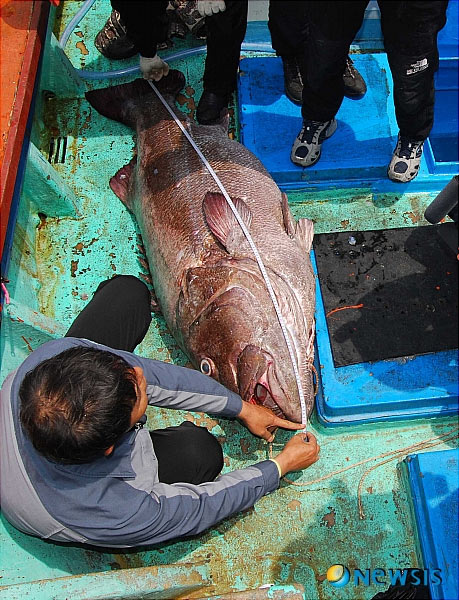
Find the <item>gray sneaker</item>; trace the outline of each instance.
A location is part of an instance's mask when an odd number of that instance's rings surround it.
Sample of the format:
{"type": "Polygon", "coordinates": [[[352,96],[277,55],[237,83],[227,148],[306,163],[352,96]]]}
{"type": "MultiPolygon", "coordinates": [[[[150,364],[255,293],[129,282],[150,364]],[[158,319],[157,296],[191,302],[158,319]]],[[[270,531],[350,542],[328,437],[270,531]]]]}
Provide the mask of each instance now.
{"type": "Polygon", "coordinates": [[[313,165],[319,160],[321,153],[321,146],[324,140],[330,137],[336,131],[337,123],[335,119],[323,122],[310,120],[305,119],[301,130],[294,142],[291,153],[291,159],[294,163],[303,167],[308,167],[313,165]]]}
{"type": "Polygon", "coordinates": [[[405,183],[410,181],[416,177],[419,171],[420,163],[422,155],[424,140],[413,140],[405,136],[401,136],[399,133],[396,147],[393,154],[392,158],[388,167],[388,177],[393,181],[405,183]]]}

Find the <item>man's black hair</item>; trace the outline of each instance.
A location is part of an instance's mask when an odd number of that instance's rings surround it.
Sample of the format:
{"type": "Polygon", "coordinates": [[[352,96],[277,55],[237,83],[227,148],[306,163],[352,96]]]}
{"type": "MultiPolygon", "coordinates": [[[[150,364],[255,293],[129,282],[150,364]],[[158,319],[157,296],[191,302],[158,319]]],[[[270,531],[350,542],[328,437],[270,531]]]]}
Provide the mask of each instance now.
{"type": "Polygon", "coordinates": [[[20,416],[22,425],[36,450],[51,461],[68,464],[89,462],[104,455],[105,451],[117,442],[122,435],[129,430],[132,410],[137,400],[137,384],[134,370],[123,358],[108,351],[80,346],[65,351],[39,364],[25,376],[19,391],[21,403],[20,416]]]}

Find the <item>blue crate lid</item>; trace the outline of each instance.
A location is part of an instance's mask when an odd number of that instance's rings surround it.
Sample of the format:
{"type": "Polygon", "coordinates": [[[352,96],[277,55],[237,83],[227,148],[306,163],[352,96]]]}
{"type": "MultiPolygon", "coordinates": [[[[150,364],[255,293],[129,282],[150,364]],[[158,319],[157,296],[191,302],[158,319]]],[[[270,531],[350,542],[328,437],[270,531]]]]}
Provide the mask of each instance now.
{"type": "Polygon", "coordinates": [[[434,452],[428,452],[409,456],[405,459],[421,550],[425,569],[441,569],[442,584],[437,585],[429,584],[432,600],[455,600],[459,598],[458,575],[458,470],[459,449],[434,452]]]}
{"type": "Polygon", "coordinates": [[[424,417],[442,417],[456,414],[459,409],[457,383],[458,355],[457,350],[450,350],[407,357],[335,367],[332,352],[315,257],[312,250],[311,257],[316,279],[316,341],[315,366],[319,376],[318,392],[316,398],[317,416],[324,425],[333,426],[394,420],[401,420],[424,417]]]}

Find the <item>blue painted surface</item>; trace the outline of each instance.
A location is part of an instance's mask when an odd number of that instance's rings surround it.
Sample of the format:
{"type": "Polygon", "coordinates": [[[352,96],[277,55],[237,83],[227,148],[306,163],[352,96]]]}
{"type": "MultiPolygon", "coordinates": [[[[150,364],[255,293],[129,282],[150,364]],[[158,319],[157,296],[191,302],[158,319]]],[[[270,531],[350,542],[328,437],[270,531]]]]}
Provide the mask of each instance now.
{"type": "Polygon", "coordinates": [[[353,423],[407,419],[419,417],[445,416],[455,414],[458,409],[457,376],[458,359],[456,350],[446,351],[375,362],[370,362],[335,368],[332,353],[324,306],[320,288],[315,257],[312,251],[312,261],[316,276],[316,369],[320,375],[319,390],[316,399],[318,419],[324,424],[329,426],[353,423]]]}
{"type": "Polygon", "coordinates": [[[280,58],[252,58],[241,61],[239,96],[241,135],[244,143],[261,160],[278,184],[293,183],[298,187],[323,180],[346,181],[347,185],[352,181],[373,181],[386,177],[387,160],[391,155],[398,129],[393,125],[395,120],[393,104],[389,99],[386,74],[388,68],[386,55],[355,55],[355,64],[367,81],[368,91],[364,98],[358,101],[345,98],[338,114],[338,131],[323,144],[321,160],[315,165],[306,169],[293,164],[290,160],[291,145],[301,128],[301,108],[293,104],[284,94],[282,62],[280,58]]]}
{"type": "Polygon", "coordinates": [[[437,585],[429,584],[432,600],[455,600],[459,597],[458,576],[458,555],[457,551],[458,535],[458,469],[459,449],[436,451],[409,456],[405,461],[407,468],[422,555],[424,563],[424,568],[432,569],[437,568],[441,569],[442,584],[437,585]]]}
{"type": "Polygon", "coordinates": [[[459,0],[450,0],[448,5],[446,26],[438,33],[438,44],[440,59],[439,69],[436,75],[435,82],[436,94],[434,120],[434,127],[430,136],[430,144],[435,161],[433,167],[436,173],[441,171],[454,174],[459,171],[457,162],[459,158],[458,143],[458,107],[459,103],[458,90],[458,82],[459,76],[458,67],[459,45],[459,0]]]}
{"type": "Polygon", "coordinates": [[[459,48],[459,0],[450,0],[447,9],[447,21],[443,29],[439,32],[437,40],[440,56],[444,58],[453,57],[458,58],[459,48]]]}

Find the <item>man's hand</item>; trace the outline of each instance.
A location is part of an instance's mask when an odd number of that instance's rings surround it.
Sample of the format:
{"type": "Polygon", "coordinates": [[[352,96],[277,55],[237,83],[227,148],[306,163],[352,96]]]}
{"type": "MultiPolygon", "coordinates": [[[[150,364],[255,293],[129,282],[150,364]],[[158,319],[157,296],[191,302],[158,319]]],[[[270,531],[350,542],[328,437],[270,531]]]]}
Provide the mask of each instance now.
{"type": "Polygon", "coordinates": [[[224,0],[198,0],[197,5],[197,9],[201,16],[206,17],[219,12],[223,12],[226,8],[224,0]]]}
{"type": "Polygon", "coordinates": [[[274,457],[281,470],[281,474],[284,475],[289,472],[305,469],[317,461],[319,457],[320,448],[315,437],[312,433],[308,432],[307,434],[303,433],[298,434],[289,440],[280,454],[274,457]]]}
{"type": "Polygon", "coordinates": [[[274,436],[271,430],[280,427],[285,429],[294,430],[304,429],[304,425],[292,422],[278,417],[271,411],[267,408],[259,405],[256,405],[243,401],[243,407],[238,417],[247,428],[255,435],[264,439],[269,442],[273,442],[274,436]]]}
{"type": "Polygon", "coordinates": [[[144,79],[156,81],[159,81],[162,77],[167,75],[169,71],[169,65],[165,62],[156,54],[153,58],[149,58],[140,56],[140,69],[142,73],[144,79]]]}

